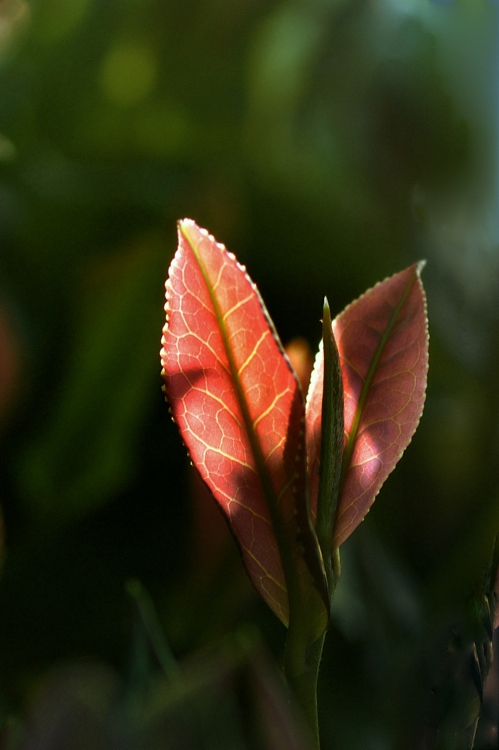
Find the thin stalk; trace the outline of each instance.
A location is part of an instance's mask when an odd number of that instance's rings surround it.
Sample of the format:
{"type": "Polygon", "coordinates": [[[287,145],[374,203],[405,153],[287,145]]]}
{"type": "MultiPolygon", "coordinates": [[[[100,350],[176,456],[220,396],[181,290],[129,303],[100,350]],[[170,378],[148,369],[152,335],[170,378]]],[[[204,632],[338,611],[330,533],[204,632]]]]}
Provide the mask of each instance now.
{"type": "Polygon", "coordinates": [[[287,681],[296,702],[301,710],[302,714],[310,733],[311,750],[320,750],[320,739],[317,702],[317,687],[320,664],[325,637],[325,633],[308,648],[304,648],[304,641],[300,634],[295,634],[294,629],[290,627],[286,643],[284,662],[284,669],[287,681]]]}
{"type": "MultiPolygon", "coordinates": [[[[331,549],[334,526],[336,521],[343,448],[343,389],[338,350],[333,335],[329,304],[325,298],[323,313],[323,350],[324,360],[320,473],[316,529],[317,537],[322,552],[328,585],[329,604],[331,603],[340,573],[339,549],[331,549]]],[[[320,741],[317,704],[317,684],[325,633],[310,645],[310,624],[307,620],[307,608],[302,606],[296,619],[291,616],[285,650],[284,669],[288,684],[301,709],[311,734],[311,747],[315,750],[320,750],[320,741]]]]}
{"type": "Polygon", "coordinates": [[[136,606],[143,627],[155,656],[165,676],[169,681],[179,677],[181,672],[180,668],[172,652],[166,639],[164,631],[160,622],[155,608],[151,598],[138,579],[132,578],[127,581],[126,586],[127,593],[131,596],[136,606]]]}
{"type": "Polygon", "coordinates": [[[476,736],[479,719],[478,715],[474,723],[470,729],[469,744],[469,750],[473,750],[475,743],[476,736]]]}

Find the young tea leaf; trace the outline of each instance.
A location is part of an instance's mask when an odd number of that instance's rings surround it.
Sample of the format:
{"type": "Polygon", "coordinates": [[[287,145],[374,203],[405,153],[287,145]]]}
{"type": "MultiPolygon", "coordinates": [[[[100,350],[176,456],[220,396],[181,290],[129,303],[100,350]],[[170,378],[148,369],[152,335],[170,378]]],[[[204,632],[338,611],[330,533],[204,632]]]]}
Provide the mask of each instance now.
{"type": "MultiPolygon", "coordinates": [[[[340,481],[340,496],[332,548],[339,547],[365,517],[382,485],[409,443],[418,425],[424,404],[428,363],[428,338],[425,293],[419,276],[424,264],[416,264],[378,284],[346,308],[333,322],[333,330],[339,353],[343,380],[345,445],[340,481]]],[[[321,439],[321,411],[323,383],[323,354],[321,349],[317,356],[307,402],[307,445],[311,492],[311,513],[316,513],[321,439]]]]}
{"type": "Polygon", "coordinates": [[[321,346],[323,357],[323,387],[322,392],[320,469],[317,505],[316,531],[326,565],[326,571],[330,585],[329,588],[331,597],[337,584],[339,569],[335,575],[333,561],[331,554],[331,540],[337,515],[344,441],[344,405],[342,376],[338,349],[333,335],[329,304],[325,297],[323,312],[323,335],[321,346]]]}
{"type": "Polygon", "coordinates": [[[166,394],[174,417],[194,464],[224,512],[241,549],[244,563],[252,582],[279,618],[286,624],[288,617],[288,599],[284,571],[276,533],[292,520],[295,505],[294,488],[300,444],[303,440],[304,402],[297,378],[285,355],[256,288],[234,257],[192,221],[185,220],[179,223],[179,247],[170,268],[167,290],[167,323],[164,329],[161,355],[166,394]]]}

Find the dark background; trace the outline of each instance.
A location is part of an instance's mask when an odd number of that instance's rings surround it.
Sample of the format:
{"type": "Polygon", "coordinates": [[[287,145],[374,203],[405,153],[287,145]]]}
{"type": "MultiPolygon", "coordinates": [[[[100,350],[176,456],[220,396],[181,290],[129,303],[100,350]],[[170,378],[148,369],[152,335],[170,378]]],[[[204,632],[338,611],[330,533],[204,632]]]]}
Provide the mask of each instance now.
{"type": "Polygon", "coordinates": [[[159,359],[164,282],[176,241],[175,220],[190,216],[233,250],[257,283],[284,343],[299,334],[318,346],[323,296],[327,294],[334,314],[375,282],[424,257],[431,340],[427,404],[418,432],[365,522],[342,548],[344,570],[324,659],[320,688],[324,747],[388,749],[402,724],[410,734],[414,664],[472,591],[499,526],[498,458],[499,256],[497,119],[498,107],[497,3],[491,1],[369,0],[37,0],[3,0],[0,4],[0,493],[5,525],[4,567],[0,588],[0,715],[22,712],[48,669],[75,659],[101,659],[124,675],[129,671],[133,616],[124,583],[136,575],[152,596],[173,652],[182,659],[249,622],[257,627],[278,659],[284,631],[244,578],[235,549],[208,500],[193,488],[186,455],[162,397],[159,359]]]}

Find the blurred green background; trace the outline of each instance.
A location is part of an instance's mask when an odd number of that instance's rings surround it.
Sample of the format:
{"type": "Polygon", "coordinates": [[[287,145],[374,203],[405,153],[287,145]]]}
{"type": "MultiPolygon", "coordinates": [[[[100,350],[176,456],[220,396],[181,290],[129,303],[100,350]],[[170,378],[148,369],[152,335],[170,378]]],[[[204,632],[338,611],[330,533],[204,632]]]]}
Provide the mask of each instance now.
{"type": "Polygon", "coordinates": [[[283,342],[302,335],[316,349],[324,294],[336,313],[373,283],[423,257],[430,319],[430,371],[427,404],[419,430],[367,519],[343,548],[343,571],[320,686],[324,748],[409,748],[418,690],[415,664],[472,590],[499,526],[499,251],[497,118],[498,112],[497,2],[490,0],[60,0],[2,0],[0,9],[0,500],[5,526],[4,568],[0,588],[0,716],[23,710],[46,671],[75,659],[96,659],[127,675],[133,658],[133,607],[124,587],[136,575],[153,598],[173,652],[182,659],[249,622],[261,631],[277,659],[284,632],[245,580],[234,546],[213,507],[196,484],[161,392],[159,357],[165,275],[176,245],[176,219],[192,217],[236,253],[260,288],[283,342]]]}

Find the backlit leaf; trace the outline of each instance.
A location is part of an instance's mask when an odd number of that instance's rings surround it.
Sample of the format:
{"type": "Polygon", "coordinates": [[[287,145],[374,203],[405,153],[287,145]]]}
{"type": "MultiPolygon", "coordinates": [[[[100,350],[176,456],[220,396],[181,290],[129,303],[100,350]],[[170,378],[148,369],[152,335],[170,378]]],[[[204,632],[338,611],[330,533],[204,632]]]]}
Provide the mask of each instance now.
{"type": "Polygon", "coordinates": [[[244,563],[254,585],[281,620],[287,622],[288,604],[285,580],[273,526],[273,512],[286,520],[292,516],[295,463],[303,430],[304,404],[297,378],[286,357],[255,286],[232,255],[192,221],[185,220],[179,223],[179,247],[171,265],[167,285],[167,317],[161,354],[166,393],[175,419],[194,464],[216,498],[227,518],[241,549],[244,563]]]}
{"type": "MultiPolygon", "coordinates": [[[[381,487],[409,443],[417,427],[424,406],[428,360],[428,339],[425,295],[420,278],[422,264],[416,264],[378,284],[346,308],[333,322],[333,330],[340,356],[344,393],[345,450],[343,459],[338,514],[334,532],[333,548],[340,546],[364,518],[381,487]]],[[[312,517],[316,513],[321,435],[321,412],[323,381],[323,359],[322,347],[317,356],[307,402],[307,443],[312,517]]]]}

